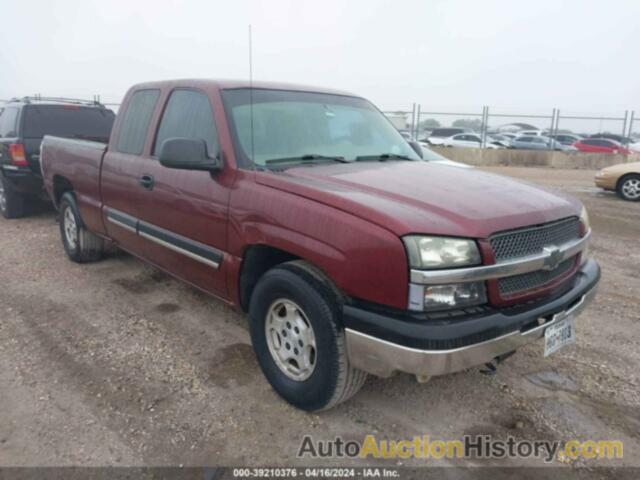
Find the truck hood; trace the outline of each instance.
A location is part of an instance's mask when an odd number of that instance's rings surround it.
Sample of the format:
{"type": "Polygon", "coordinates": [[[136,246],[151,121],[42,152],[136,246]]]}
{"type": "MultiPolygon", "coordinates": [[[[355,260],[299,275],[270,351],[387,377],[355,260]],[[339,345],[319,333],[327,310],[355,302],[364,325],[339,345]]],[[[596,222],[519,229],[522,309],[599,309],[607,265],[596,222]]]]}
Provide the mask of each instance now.
{"type": "Polygon", "coordinates": [[[580,214],[581,203],[574,198],[524,182],[474,169],[465,169],[425,162],[386,161],[304,166],[287,169],[281,172],[256,172],[256,180],[262,184],[331,206],[382,226],[400,236],[412,233],[419,233],[477,238],[486,238],[495,232],[548,222],[580,214]]]}

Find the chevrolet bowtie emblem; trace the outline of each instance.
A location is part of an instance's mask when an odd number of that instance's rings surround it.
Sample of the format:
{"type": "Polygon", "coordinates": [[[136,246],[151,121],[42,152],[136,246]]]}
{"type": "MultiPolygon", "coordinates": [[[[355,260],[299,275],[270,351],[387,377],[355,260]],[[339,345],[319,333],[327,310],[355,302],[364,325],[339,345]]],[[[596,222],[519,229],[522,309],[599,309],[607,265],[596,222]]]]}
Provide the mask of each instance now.
{"type": "Polygon", "coordinates": [[[543,270],[552,270],[556,269],[562,260],[562,255],[559,248],[555,246],[550,246],[545,248],[544,246],[543,251],[547,256],[544,260],[544,265],[543,270]]]}

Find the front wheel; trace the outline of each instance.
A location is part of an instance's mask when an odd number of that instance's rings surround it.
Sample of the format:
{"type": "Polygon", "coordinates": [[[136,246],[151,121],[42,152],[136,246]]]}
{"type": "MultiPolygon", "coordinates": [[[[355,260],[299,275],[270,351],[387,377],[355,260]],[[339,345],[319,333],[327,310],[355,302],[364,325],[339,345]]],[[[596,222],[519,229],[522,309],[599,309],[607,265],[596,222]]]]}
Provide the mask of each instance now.
{"type": "Polygon", "coordinates": [[[251,337],[258,361],[265,376],[276,392],[295,407],[310,411],[328,409],[346,400],[357,393],[366,380],[366,373],[352,367],[349,363],[346,351],[344,333],[338,324],[340,307],[334,292],[312,267],[304,262],[287,262],[267,272],[259,281],[252,296],[249,309],[251,337]]]}
{"type": "Polygon", "coordinates": [[[630,201],[640,201],[640,174],[630,174],[621,178],[618,183],[617,190],[620,196],[624,199],[630,201]]]}
{"type": "Polygon", "coordinates": [[[104,240],[87,230],[83,223],[73,194],[67,191],[62,197],[60,203],[60,230],[64,249],[70,259],[75,262],[80,263],[84,263],[96,261],[102,257],[104,250],[104,240]]]}

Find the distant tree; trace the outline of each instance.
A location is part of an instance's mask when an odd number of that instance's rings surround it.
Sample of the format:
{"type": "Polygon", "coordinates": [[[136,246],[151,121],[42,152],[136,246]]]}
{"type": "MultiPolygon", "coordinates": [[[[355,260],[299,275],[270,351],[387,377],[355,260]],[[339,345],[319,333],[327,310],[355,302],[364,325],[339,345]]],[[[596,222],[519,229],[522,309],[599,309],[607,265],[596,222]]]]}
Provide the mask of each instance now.
{"type": "Polygon", "coordinates": [[[463,128],[467,128],[471,129],[475,131],[479,131],[482,126],[482,121],[479,119],[456,119],[452,124],[453,127],[463,128]]]}
{"type": "Polygon", "coordinates": [[[438,120],[431,118],[429,118],[419,122],[419,128],[422,130],[438,128],[441,126],[439,121],[436,121],[438,120]]]}

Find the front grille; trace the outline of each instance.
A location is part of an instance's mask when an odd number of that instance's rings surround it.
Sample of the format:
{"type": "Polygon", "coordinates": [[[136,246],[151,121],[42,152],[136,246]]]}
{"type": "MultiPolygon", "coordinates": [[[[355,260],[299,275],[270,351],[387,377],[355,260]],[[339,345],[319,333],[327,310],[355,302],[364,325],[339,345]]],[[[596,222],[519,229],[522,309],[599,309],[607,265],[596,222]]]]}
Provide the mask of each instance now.
{"type": "MultiPolygon", "coordinates": [[[[496,263],[542,253],[545,247],[562,245],[580,238],[580,223],[578,218],[572,217],[566,219],[538,226],[498,233],[490,237],[489,241],[494,253],[496,263]]],[[[573,267],[575,260],[575,256],[562,262],[553,271],[541,270],[499,279],[498,284],[498,290],[501,297],[505,297],[541,288],[567,274],[573,267]]]]}
{"type": "Polygon", "coordinates": [[[501,296],[507,296],[529,290],[533,290],[551,282],[561,277],[572,269],[576,257],[572,257],[560,263],[556,269],[550,271],[544,270],[540,270],[523,274],[502,278],[498,280],[498,288],[501,296]]]}
{"type": "Polygon", "coordinates": [[[580,223],[578,218],[574,217],[534,227],[504,232],[496,234],[490,237],[489,241],[495,256],[496,262],[542,253],[544,248],[553,245],[558,246],[576,239],[580,238],[580,223]]]}

